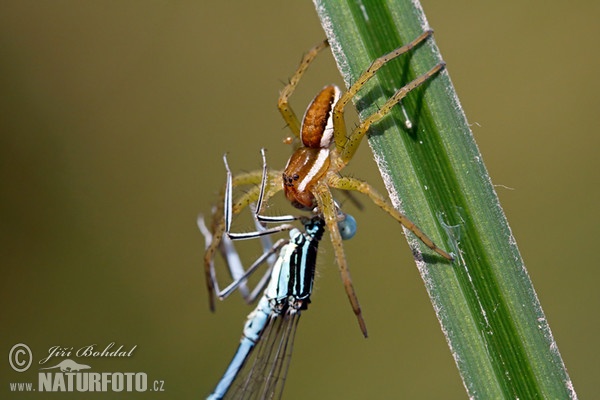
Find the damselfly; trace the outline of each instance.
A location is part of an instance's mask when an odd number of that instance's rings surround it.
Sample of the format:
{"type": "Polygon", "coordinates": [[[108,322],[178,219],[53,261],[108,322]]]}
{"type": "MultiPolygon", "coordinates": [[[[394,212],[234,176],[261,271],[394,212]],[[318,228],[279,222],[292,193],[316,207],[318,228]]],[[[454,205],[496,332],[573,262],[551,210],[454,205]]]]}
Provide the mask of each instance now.
{"type": "MultiPolygon", "coordinates": [[[[281,225],[267,230],[258,222],[259,229],[255,232],[240,234],[228,233],[231,213],[231,175],[225,159],[228,174],[225,197],[225,210],[227,231],[221,242],[221,248],[232,275],[238,275],[238,279],[222,291],[217,290],[219,297],[225,297],[245,282],[248,277],[256,268],[269,259],[270,254],[278,252],[277,258],[265,276],[269,276],[266,288],[256,307],[249,315],[244,327],[240,344],[225,373],[208,399],[238,398],[279,398],[282,393],[290,361],[294,338],[301,311],[307,309],[312,291],[318,246],[325,230],[325,222],[321,215],[315,215],[311,218],[286,216],[278,217],[266,217],[258,215],[261,207],[266,176],[263,180],[255,217],[257,221],[263,220],[283,222],[298,219],[303,223],[303,231],[288,225],[281,225]],[[264,254],[246,270],[239,264],[239,257],[230,240],[254,238],[289,229],[289,240],[280,240],[270,247],[265,248],[264,254]]],[[[338,207],[338,225],[344,239],[352,237],[356,231],[356,224],[354,218],[341,212],[338,207]]],[[[208,245],[213,241],[212,235],[205,226],[203,220],[199,219],[199,225],[208,245]]],[[[266,173],[266,164],[263,151],[263,169],[266,173]]],[[[218,288],[215,281],[213,285],[218,288]]]]}

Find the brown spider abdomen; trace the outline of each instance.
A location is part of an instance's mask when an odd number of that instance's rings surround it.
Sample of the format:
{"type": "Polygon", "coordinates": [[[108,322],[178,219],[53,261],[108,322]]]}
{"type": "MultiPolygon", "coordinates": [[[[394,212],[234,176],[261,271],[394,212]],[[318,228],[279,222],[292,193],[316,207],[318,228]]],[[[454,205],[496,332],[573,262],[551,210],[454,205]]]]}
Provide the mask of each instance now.
{"type": "Polygon", "coordinates": [[[329,148],[316,148],[301,147],[294,152],[289,161],[283,173],[283,190],[288,200],[296,207],[302,209],[312,209],[316,206],[314,196],[312,190],[317,182],[324,176],[330,165],[329,148]]]}
{"type": "Polygon", "coordinates": [[[333,118],[332,120],[333,107],[340,97],[340,89],[333,85],[330,85],[323,88],[315,97],[312,102],[308,107],[303,118],[301,130],[301,138],[304,146],[312,148],[328,148],[333,137],[333,118]]]}

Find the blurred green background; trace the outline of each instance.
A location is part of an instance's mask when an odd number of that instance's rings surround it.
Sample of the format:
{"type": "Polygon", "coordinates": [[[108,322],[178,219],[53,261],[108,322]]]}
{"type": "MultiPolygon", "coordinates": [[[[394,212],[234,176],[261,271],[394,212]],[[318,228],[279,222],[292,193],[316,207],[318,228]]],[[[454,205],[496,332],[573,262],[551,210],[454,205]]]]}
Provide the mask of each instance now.
{"type": "MultiPolygon", "coordinates": [[[[260,167],[259,149],[266,146],[271,167],[282,168],[291,150],[281,140],[288,134],[275,106],[279,91],[305,51],[324,37],[311,2],[271,1],[256,2],[134,1],[123,2],[37,1],[1,1],[0,6],[0,261],[2,267],[0,329],[0,398],[200,398],[211,391],[234,352],[248,308],[237,297],[218,304],[216,315],[209,312],[202,268],[203,241],[194,224],[197,213],[208,213],[225,178],[221,157],[227,151],[234,172],[260,167]],[[111,342],[136,349],[132,359],[75,359],[92,366],[94,371],[142,371],[165,384],[163,393],[42,395],[10,394],[7,382],[37,382],[37,363],[52,346],[78,347],[95,343],[102,348],[111,342]],[[34,352],[34,367],[19,375],[5,362],[11,347],[22,341],[34,352]]],[[[597,333],[600,327],[597,259],[599,228],[598,150],[600,125],[597,115],[600,61],[598,51],[600,5],[596,0],[574,3],[510,0],[495,4],[466,2],[424,2],[425,11],[504,208],[575,388],[582,398],[593,398],[600,369],[597,333]]],[[[285,398],[432,398],[463,399],[465,391],[407,246],[386,248],[386,238],[400,234],[400,228],[385,214],[365,202],[365,212],[347,208],[359,221],[359,234],[345,246],[371,337],[363,340],[342,288],[329,244],[324,241],[312,307],[299,326],[285,398]]],[[[326,83],[341,83],[329,53],[319,59],[292,101],[299,115],[313,94],[326,83]]],[[[348,172],[384,188],[366,145],[348,167],[348,172]]]]}

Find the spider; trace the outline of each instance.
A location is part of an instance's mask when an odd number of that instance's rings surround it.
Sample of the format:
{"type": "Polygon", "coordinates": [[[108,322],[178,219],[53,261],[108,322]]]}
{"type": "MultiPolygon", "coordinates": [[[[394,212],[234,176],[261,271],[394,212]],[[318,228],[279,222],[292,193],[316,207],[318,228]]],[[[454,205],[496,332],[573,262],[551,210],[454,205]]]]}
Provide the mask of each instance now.
{"type": "MultiPolygon", "coordinates": [[[[296,208],[316,211],[322,214],[328,228],[344,287],[363,334],[367,337],[367,329],[353,285],[342,245],[342,239],[338,227],[338,214],[335,202],[330,188],[363,193],[382,209],[415,235],[428,247],[447,260],[453,260],[452,256],[440,248],[411,221],[396,209],[368,183],[351,177],[344,177],[339,174],[353,157],[361,141],[371,126],[379,121],[412,90],[433,77],[446,66],[441,62],[397,91],[379,110],[367,118],[348,134],[345,126],[344,109],[370,78],[387,62],[409,51],[430,37],[433,31],[427,30],[408,44],[378,58],[369,67],[343,95],[336,85],[325,86],[316,96],[306,110],[301,124],[288,102],[302,76],[319,53],[328,46],[327,40],[314,47],[305,54],[298,68],[280,94],[278,104],[279,111],[295,137],[300,139],[301,145],[295,150],[283,171],[269,172],[263,202],[267,200],[279,191],[283,191],[286,197],[296,208]]],[[[205,268],[211,309],[214,309],[214,288],[211,283],[210,274],[214,257],[225,231],[225,217],[221,208],[214,213],[212,225],[213,239],[205,254],[205,268]]],[[[238,175],[233,178],[233,186],[252,185],[250,189],[235,201],[232,210],[235,215],[262,196],[263,189],[259,191],[263,170],[238,175]]],[[[257,215],[262,211],[256,210],[257,215]]]]}

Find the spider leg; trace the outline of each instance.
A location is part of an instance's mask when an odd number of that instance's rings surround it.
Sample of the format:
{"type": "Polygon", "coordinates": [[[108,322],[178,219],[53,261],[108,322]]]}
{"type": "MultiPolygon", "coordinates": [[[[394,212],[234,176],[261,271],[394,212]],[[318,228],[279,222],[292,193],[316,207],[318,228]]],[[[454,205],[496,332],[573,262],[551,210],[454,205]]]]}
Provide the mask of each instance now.
{"type": "Polygon", "coordinates": [[[291,78],[289,82],[283,89],[280,94],[278,101],[278,108],[283,118],[296,138],[300,138],[300,123],[298,118],[288,102],[289,98],[294,91],[300,79],[319,52],[328,47],[328,42],[325,40],[312,48],[304,55],[297,70],[291,78]]]}
{"type": "Polygon", "coordinates": [[[394,59],[406,53],[434,34],[432,30],[426,30],[411,42],[388,53],[374,60],[371,64],[341,97],[336,105],[337,113],[340,113],[351,100],[365,84],[369,80],[371,79],[382,66],[394,59]]]}
{"type": "Polygon", "coordinates": [[[350,87],[341,97],[335,105],[333,112],[334,136],[337,151],[340,155],[338,169],[342,169],[354,155],[363,137],[366,133],[370,125],[378,121],[389,112],[393,105],[397,104],[409,91],[418,86],[435,73],[431,71],[400,89],[396,93],[384,106],[385,112],[380,110],[375,118],[371,116],[368,123],[366,121],[359,125],[348,137],[345,123],[344,114],[344,110],[347,105],[358,92],[376,73],[383,65],[407,52],[411,50],[431,36],[433,32],[432,30],[426,30],[411,42],[380,57],[373,61],[367,69],[350,87]]]}
{"type": "Polygon", "coordinates": [[[329,180],[329,185],[338,189],[345,190],[357,191],[366,195],[378,206],[403,225],[407,229],[417,236],[425,245],[443,257],[449,260],[453,260],[453,257],[445,251],[441,249],[419,228],[406,216],[398,211],[392,205],[386,201],[384,197],[375,190],[372,186],[365,182],[354,178],[346,177],[340,177],[332,174],[329,180]]]}
{"type": "Polygon", "coordinates": [[[327,226],[333,246],[335,255],[338,265],[344,287],[351,304],[353,310],[357,318],[361,330],[364,336],[367,337],[367,331],[366,324],[363,318],[362,313],[357,296],[354,289],[343,248],[342,239],[338,225],[338,212],[330,190],[326,183],[322,182],[315,187],[314,193],[319,207],[327,226]]]}
{"type": "Polygon", "coordinates": [[[339,158],[342,162],[342,166],[345,166],[354,155],[362,139],[367,132],[371,125],[378,122],[390,112],[393,107],[397,104],[411,91],[425,82],[444,68],[445,63],[441,62],[422,75],[418,77],[401,88],[376,111],[358,125],[347,138],[344,136],[345,141],[339,158]]]}
{"type": "MultiPolygon", "coordinates": [[[[346,137],[346,131],[344,115],[344,110],[346,106],[364,85],[367,81],[371,79],[382,66],[397,57],[409,51],[432,35],[433,30],[426,30],[411,42],[380,57],[373,61],[367,69],[350,87],[341,97],[336,104],[333,111],[334,128],[336,148],[341,153],[346,146],[346,142],[351,138],[346,137]]],[[[343,160],[346,164],[352,157],[356,149],[348,156],[344,156],[343,160]]],[[[359,137],[356,146],[357,147],[363,137],[359,137]]]]}

